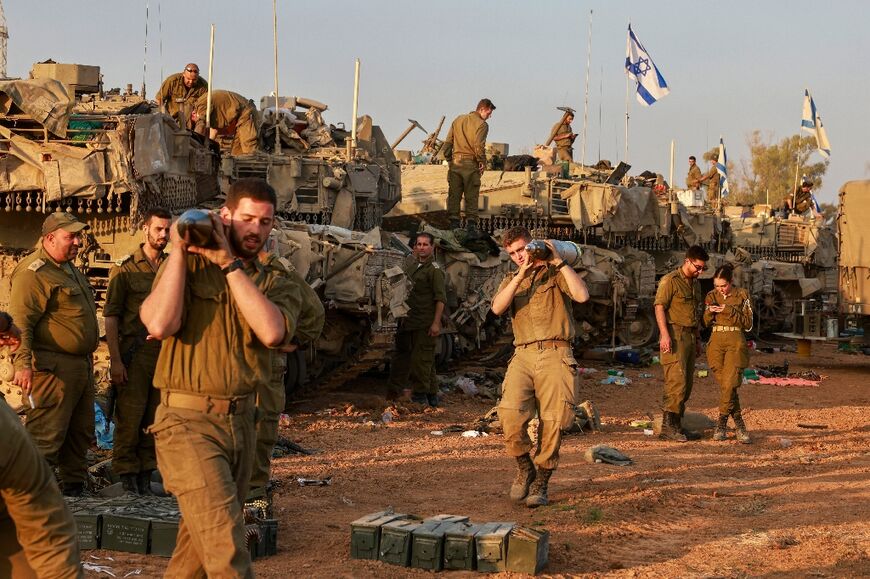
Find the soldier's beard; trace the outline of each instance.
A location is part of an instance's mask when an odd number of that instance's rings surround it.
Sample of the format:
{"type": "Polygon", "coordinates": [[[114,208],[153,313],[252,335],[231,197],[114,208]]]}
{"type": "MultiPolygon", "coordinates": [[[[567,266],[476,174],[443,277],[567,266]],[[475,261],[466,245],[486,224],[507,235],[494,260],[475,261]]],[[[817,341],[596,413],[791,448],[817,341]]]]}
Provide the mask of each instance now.
{"type": "Polygon", "coordinates": [[[230,241],[234,254],[245,259],[250,259],[256,257],[265,244],[266,239],[261,239],[257,234],[248,234],[241,238],[235,228],[230,227],[230,241]]]}
{"type": "Polygon", "coordinates": [[[158,251],[162,251],[168,245],[168,240],[164,239],[163,240],[155,239],[149,234],[146,234],[146,240],[149,246],[153,249],[158,251]]]}

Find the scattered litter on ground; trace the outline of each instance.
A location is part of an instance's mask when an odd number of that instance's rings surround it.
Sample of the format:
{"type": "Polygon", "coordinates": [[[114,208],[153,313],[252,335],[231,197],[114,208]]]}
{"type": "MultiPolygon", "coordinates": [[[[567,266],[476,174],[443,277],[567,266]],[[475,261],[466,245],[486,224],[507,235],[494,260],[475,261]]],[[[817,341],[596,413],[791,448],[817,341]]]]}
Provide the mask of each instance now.
{"type": "Polygon", "coordinates": [[[707,371],[709,370],[698,370],[697,373],[697,377],[701,378],[705,378],[708,377],[709,372],[707,371]]]}
{"type": "Polygon", "coordinates": [[[389,424],[390,423],[394,420],[394,416],[392,412],[389,410],[385,410],[381,416],[381,422],[385,424],[389,424]]]}
{"type": "Polygon", "coordinates": [[[444,432],[440,430],[433,430],[435,431],[430,431],[430,435],[437,436],[443,436],[444,434],[444,432]]]}
{"type": "Polygon", "coordinates": [[[626,466],[634,463],[631,459],[616,448],[605,445],[596,445],[587,449],[584,454],[584,459],[589,463],[599,463],[603,462],[620,466],[626,466]]]}
{"type": "Polygon", "coordinates": [[[645,428],[643,431],[644,435],[647,436],[654,436],[655,433],[653,429],[651,428],[645,428]]]}
{"type": "Polygon", "coordinates": [[[478,388],[473,380],[465,376],[461,376],[456,379],[455,385],[465,394],[469,396],[474,396],[478,394],[478,388]]]}
{"type": "Polygon", "coordinates": [[[109,450],[113,448],[113,439],[115,427],[114,421],[108,422],[102,409],[98,403],[94,401],[95,423],[95,435],[98,448],[105,450],[109,450]]]}
{"type": "Polygon", "coordinates": [[[629,426],[633,428],[640,428],[645,429],[653,427],[653,420],[634,420],[630,422],[629,426]]]}
{"type": "Polygon", "coordinates": [[[609,375],[608,377],[600,381],[600,384],[605,385],[611,384],[620,385],[629,385],[632,383],[631,379],[624,376],[617,376],[609,375]]]}
{"type": "Polygon", "coordinates": [[[465,438],[470,438],[485,437],[489,435],[485,432],[483,432],[476,430],[467,430],[462,432],[461,436],[465,438]]]}
{"type": "Polygon", "coordinates": [[[610,376],[624,376],[624,371],[615,369],[608,369],[607,371],[607,375],[610,376]]]}
{"type": "Polygon", "coordinates": [[[597,369],[593,368],[586,367],[582,367],[577,369],[578,375],[582,376],[589,375],[593,374],[597,372],[597,369]]]}
{"type": "Polygon", "coordinates": [[[315,479],[297,478],[297,482],[299,486],[327,486],[331,485],[332,476],[330,476],[323,479],[315,479]]]}
{"type": "Polygon", "coordinates": [[[83,562],[82,566],[84,570],[93,572],[99,574],[104,574],[108,575],[112,577],[118,577],[113,571],[111,567],[103,565],[99,565],[83,562]]]}
{"type": "Polygon", "coordinates": [[[637,376],[642,379],[647,379],[652,378],[655,376],[653,374],[649,373],[641,373],[637,376]]]}
{"type": "Polygon", "coordinates": [[[784,437],[779,439],[779,443],[780,447],[785,449],[790,448],[793,444],[792,440],[784,437]]]}
{"type": "Polygon", "coordinates": [[[284,428],[290,427],[291,423],[289,415],[281,413],[279,417],[279,426],[282,427],[286,427],[284,428]]]}

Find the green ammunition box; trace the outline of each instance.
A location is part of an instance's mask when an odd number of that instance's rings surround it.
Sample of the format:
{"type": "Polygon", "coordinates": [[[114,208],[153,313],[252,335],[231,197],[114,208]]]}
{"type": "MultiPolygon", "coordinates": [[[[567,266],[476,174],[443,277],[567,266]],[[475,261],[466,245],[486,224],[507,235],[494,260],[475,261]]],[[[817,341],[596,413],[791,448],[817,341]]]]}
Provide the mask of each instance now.
{"type": "Polygon", "coordinates": [[[536,575],[545,567],[548,561],[549,537],[549,532],[545,530],[536,530],[523,527],[515,527],[510,534],[508,545],[507,570],[530,575],[536,575]]]}
{"type": "Polygon", "coordinates": [[[438,515],[424,520],[421,526],[414,530],[412,534],[411,560],[410,565],[417,568],[439,571],[443,568],[443,554],[444,538],[446,530],[459,522],[467,522],[468,517],[449,515],[438,515]]]}
{"type": "Polygon", "coordinates": [[[505,571],[508,548],[509,534],[516,524],[512,522],[485,523],[475,537],[477,556],[477,571],[482,572],[496,572],[505,571]]]}
{"type": "Polygon", "coordinates": [[[144,554],[148,553],[151,520],[114,514],[103,514],[101,548],[105,549],[144,554]]]}
{"type": "Polygon", "coordinates": [[[381,533],[379,551],[379,560],[392,564],[406,567],[410,565],[412,546],[412,532],[423,524],[420,520],[405,519],[386,523],[381,528],[381,533]]]}
{"type": "Polygon", "coordinates": [[[274,519],[266,519],[259,522],[260,530],[260,539],[257,545],[257,558],[277,555],[277,537],[278,521],[274,519]]]}
{"type": "Polygon", "coordinates": [[[153,520],[151,524],[151,541],[150,554],[163,557],[171,557],[176,545],[179,524],[179,520],[153,520]]]}
{"type": "Polygon", "coordinates": [[[79,547],[84,550],[95,549],[100,549],[102,515],[93,511],[81,511],[74,513],[73,517],[77,528],[79,547]]]}
{"type": "Polygon", "coordinates": [[[381,534],[381,526],[392,521],[406,519],[409,515],[387,511],[382,511],[367,515],[351,523],[351,557],[358,559],[378,559],[378,551],[381,534]]]}
{"type": "Polygon", "coordinates": [[[444,570],[474,570],[476,566],[475,534],[481,529],[481,525],[468,522],[456,522],[445,531],[443,552],[444,570]]]}

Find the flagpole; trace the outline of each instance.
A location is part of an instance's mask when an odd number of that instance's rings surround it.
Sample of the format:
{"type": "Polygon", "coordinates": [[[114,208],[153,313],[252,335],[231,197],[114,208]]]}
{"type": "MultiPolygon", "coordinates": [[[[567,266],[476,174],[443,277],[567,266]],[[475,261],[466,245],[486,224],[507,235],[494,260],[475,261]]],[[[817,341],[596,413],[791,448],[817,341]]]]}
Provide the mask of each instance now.
{"type": "Polygon", "coordinates": [[[629,84],[630,80],[627,74],[626,76],[625,110],[624,137],[624,161],[628,164],[628,153],[629,147],[628,143],[629,127],[629,84]]]}
{"type": "MultiPolygon", "coordinates": [[[[722,198],[722,178],[719,174],[720,185],[718,191],[717,209],[717,213],[721,215],[722,206],[721,202],[722,198]]],[[[718,156],[723,156],[722,151],[724,147],[723,142],[723,138],[720,133],[720,140],[719,151],[716,162],[718,165],[718,156]]],[[[725,169],[727,175],[727,165],[725,169]]],[[[723,159],[727,163],[727,159],[723,159]]],[[[720,246],[721,244],[721,236],[720,238],[720,246]]]]}
{"type": "Polygon", "coordinates": [[[589,28],[587,50],[587,59],[585,87],[583,131],[581,149],[581,167],[585,167],[585,157],[587,133],[588,112],[589,98],[589,84],[591,60],[592,30],[592,23],[593,11],[590,9],[589,20],[589,28]]]}

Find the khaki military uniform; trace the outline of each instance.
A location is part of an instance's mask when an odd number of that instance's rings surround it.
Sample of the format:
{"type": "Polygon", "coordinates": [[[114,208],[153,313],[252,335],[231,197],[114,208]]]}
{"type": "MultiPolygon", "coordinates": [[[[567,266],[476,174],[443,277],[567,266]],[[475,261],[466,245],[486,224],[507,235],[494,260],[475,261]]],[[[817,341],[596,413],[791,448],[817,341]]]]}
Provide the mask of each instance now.
{"type": "Polygon", "coordinates": [[[686,179],[686,185],[688,189],[696,189],[700,188],[700,183],[703,176],[700,167],[696,164],[691,166],[686,179]]]}
{"type": "Polygon", "coordinates": [[[182,128],[192,129],[191,116],[196,100],[201,96],[207,94],[208,84],[202,77],[198,77],[189,89],[184,83],[183,73],[177,73],[165,78],[155,98],[158,105],[165,106],[168,114],[175,119],[182,128]]]}
{"type": "MultiPolygon", "coordinates": [[[[231,155],[242,155],[254,153],[257,148],[257,138],[259,127],[259,120],[257,112],[253,104],[243,96],[237,93],[221,90],[212,91],[210,128],[217,130],[219,134],[234,134],[231,151],[231,155]]],[[[207,95],[202,95],[197,100],[194,106],[199,116],[197,123],[197,129],[205,126],[205,114],[207,103],[207,95]]]]}
{"type": "Polygon", "coordinates": [[[573,138],[554,139],[557,135],[566,134],[573,135],[573,130],[570,124],[561,120],[553,126],[551,133],[551,139],[555,140],[557,151],[557,157],[559,161],[564,161],[573,162],[573,138]]]}
{"type": "Polygon", "coordinates": [[[69,484],[85,484],[87,480],[87,451],[94,438],[94,379],[92,367],[92,354],[97,348],[99,335],[93,291],[85,276],[69,262],[57,264],[42,247],[21,260],[12,273],[10,312],[21,331],[21,344],[14,356],[14,369],[32,368],[32,395],[36,407],[26,410],[26,428],[51,466],[58,466],[61,480],[69,484]]]}
{"type": "Polygon", "coordinates": [[[395,341],[396,347],[391,363],[390,388],[391,394],[399,394],[404,389],[412,389],[414,393],[437,394],[438,388],[434,375],[435,349],[437,338],[427,334],[435,318],[436,302],[446,303],[446,285],[444,271],[433,258],[421,263],[413,256],[405,262],[404,269],[412,284],[412,289],[406,303],[410,309],[408,315],[402,322],[395,341]]]}
{"type": "Polygon", "coordinates": [[[443,149],[445,157],[449,162],[448,179],[448,195],[447,210],[449,219],[459,219],[461,203],[464,196],[466,220],[476,222],[478,218],[478,203],[481,178],[478,166],[486,166],[485,144],[488,133],[488,125],[476,111],[455,118],[445,139],[443,149]]]}
{"type": "Polygon", "coordinates": [[[76,528],[73,518],[62,497],[50,468],[21,424],[17,416],[0,397],[0,510],[0,577],[31,577],[76,578],[85,577],[81,568],[76,528]]]}
{"type": "MultiPolygon", "coordinates": [[[[165,574],[171,577],[213,576],[218,577],[252,577],[251,560],[245,545],[244,522],[241,505],[247,493],[255,447],[254,422],[255,406],[254,393],[272,378],[272,352],[260,342],[240,312],[221,269],[200,256],[188,255],[182,324],[178,332],[163,342],[155,374],[155,386],[161,390],[161,403],[150,431],[155,435],[158,466],[163,476],[165,488],[177,497],[182,516],[175,551],[165,574]]],[[[286,336],[278,348],[288,346],[295,333],[301,305],[300,290],[282,269],[254,259],[244,270],[266,297],[278,307],[284,318],[286,336]]],[[[162,267],[157,275],[156,284],[164,272],[162,267]]]]}
{"type": "MultiPolygon", "coordinates": [[[[558,464],[562,430],[570,427],[574,419],[574,409],[579,385],[578,366],[572,352],[571,343],[576,334],[569,289],[566,280],[555,267],[547,265],[529,271],[519,286],[510,307],[515,349],[504,378],[501,401],[498,406],[498,414],[503,430],[506,449],[510,456],[517,457],[529,453],[532,447],[528,426],[537,409],[540,420],[537,448],[534,463],[540,468],[553,470],[558,464]]],[[[512,276],[508,276],[501,284],[499,292],[510,282],[512,276]]]]}
{"type": "Polygon", "coordinates": [[[707,189],[706,197],[709,204],[714,205],[719,201],[720,180],[720,176],[715,166],[712,166],[706,175],[704,175],[703,179],[706,183],[707,189]]]}
{"type": "Polygon", "coordinates": [[[733,288],[726,298],[717,290],[712,290],[705,296],[705,305],[726,305],[722,313],[714,313],[705,309],[703,317],[705,326],[712,326],[713,330],[707,348],[707,359],[710,367],[720,386],[719,415],[724,417],[741,411],[737,390],[742,383],[743,370],[748,366],[749,353],[743,332],[752,329],[753,315],[750,296],[744,288],[733,288]]]}
{"type": "Polygon", "coordinates": [[[654,303],[665,307],[671,344],[670,352],[660,352],[660,359],[664,374],[663,411],[676,413],[681,419],[685,410],[685,405],[691,393],[693,382],[693,373],[696,356],[698,327],[700,320],[699,308],[703,298],[700,283],[695,279],[690,279],[684,276],[680,268],[667,274],[660,280],[654,303]]]}
{"type": "MultiPolygon", "coordinates": [[[[287,353],[272,351],[272,369],[271,378],[267,384],[260,385],[257,390],[257,406],[260,412],[256,426],[256,444],[255,459],[249,485],[252,490],[266,487],[270,477],[270,466],[273,449],[276,442],[280,415],[286,405],[286,396],[284,378],[287,367],[287,353]]],[[[325,319],[324,307],[318,296],[298,273],[289,269],[285,272],[294,282],[301,294],[301,306],[294,341],[304,348],[313,345],[321,333],[325,319]]],[[[284,266],[277,257],[268,256],[268,263],[284,266]]]]}
{"type": "MultiPolygon", "coordinates": [[[[114,434],[112,468],[117,475],[135,474],[156,469],[156,461],[153,437],[144,431],[153,423],[156,409],[159,403],[159,392],[153,386],[154,373],[161,342],[154,340],[146,341],[147,331],[139,317],[139,307],[150,293],[156,273],[140,246],[134,253],[118,263],[110,271],[109,284],[103,313],[104,317],[117,317],[119,321],[119,334],[122,362],[127,370],[127,383],[116,386],[116,405],[114,417],[116,428],[114,434]]],[[[161,254],[157,262],[162,262],[166,254],[161,254]]]]}

